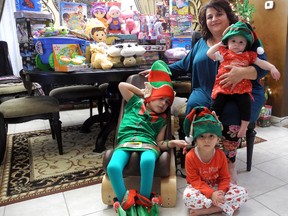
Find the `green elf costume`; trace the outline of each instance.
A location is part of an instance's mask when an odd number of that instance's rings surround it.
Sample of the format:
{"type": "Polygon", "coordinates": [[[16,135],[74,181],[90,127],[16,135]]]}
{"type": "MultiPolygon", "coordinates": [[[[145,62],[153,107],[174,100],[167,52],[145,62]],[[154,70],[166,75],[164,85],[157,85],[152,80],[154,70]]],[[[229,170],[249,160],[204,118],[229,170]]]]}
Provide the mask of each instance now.
{"type": "Polygon", "coordinates": [[[130,215],[136,215],[135,205],[138,205],[138,216],[143,211],[142,204],[146,207],[152,208],[151,195],[155,164],[160,154],[160,149],[157,144],[156,139],[160,131],[167,124],[167,117],[166,113],[154,113],[146,108],[146,104],[152,101],[166,97],[170,98],[171,105],[174,99],[174,94],[173,87],[170,76],[171,74],[170,70],[165,62],[158,60],[152,64],[151,70],[148,76],[148,82],[145,83],[145,89],[144,98],[141,98],[134,94],[127,103],[125,107],[123,118],[118,129],[117,146],[107,167],[107,173],[110,179],[114,191],[116,195],[117,200],[121,202],[120,210],[119,208],[117,213],[122,212],[122,207],[130,215]],[[129,160],[131,152],[139,150],[140,158],[140,162],[141,180],[139,193],[134,190],[127,191],[123,177],[123,170],[129,160]]]}

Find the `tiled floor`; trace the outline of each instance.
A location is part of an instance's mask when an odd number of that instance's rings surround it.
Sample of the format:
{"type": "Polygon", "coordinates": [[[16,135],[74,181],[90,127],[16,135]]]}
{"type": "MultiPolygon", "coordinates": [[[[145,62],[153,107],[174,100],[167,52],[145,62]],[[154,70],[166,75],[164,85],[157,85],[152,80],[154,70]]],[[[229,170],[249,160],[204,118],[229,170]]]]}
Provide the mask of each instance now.
{"type": "MultiPolygon", "coordinates": [[[[246,172],[246,148],[239,149],[237,163],[239,184],[247,188],[249,193],[249,201],[234,215],[245,216],[288,216],[288,210],[287,200],[288,188],[288,129],[280,126],[272,126],[265,128],[256,128],[258,135],[268,141],[254,146],[253,165],[251,172],[246,172]]],[[[101,200],[101,184],[78,189],[21,202],[3,207],[0,207],[0,216],[88,216],[117,215],[110,207],[103,204],[101,200]]],[[[178,187],[177,206],[174,208],[160,208],[160,215],[188,215],[186,210],[182,202],[182,193],[185,187],[185,179],[178,177],[178,187]]],[[[81,124],[89,115],[89,110],[81,110],[79,111],[69,111],[61,112],[61,118],[63,126],[81,124]]],[[[48,123],[41,120],[10,126],[9,133],[48,128],[48,123]]]]}

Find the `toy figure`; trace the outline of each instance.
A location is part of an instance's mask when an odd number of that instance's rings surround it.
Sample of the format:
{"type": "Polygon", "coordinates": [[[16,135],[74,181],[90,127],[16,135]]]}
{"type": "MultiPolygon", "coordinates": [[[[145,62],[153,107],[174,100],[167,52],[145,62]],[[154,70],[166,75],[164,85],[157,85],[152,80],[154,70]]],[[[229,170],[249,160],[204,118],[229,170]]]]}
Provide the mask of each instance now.
{"type": "Polygon", "coordinates": [[[92,28],[91,33],[91,37],[92,37],[94,41],[98,42],[102,42],[106,43],[106,38],[107,40],[106,33],[106,28],[100,27],[94,27],[96,28],[92,28]]]}
{"type": "Polygon", "coordinates": [[[108,24],[106,18],[105,20],[106,11],[107,13],[105,5],[100,2],[96,3],[93,3],[92,7],[90,11],[92,17],[95,18],[96,18],[102,22],[106,28],[108,28],[108,24]]]}
{"type": "Polygon", "coordinates": [[[106,38],[107,30],[103,23],[96,18],[92,18],[87,21],[86,26],[85,32],[87,36],[88,36],[90,40],[93,40],[97,42],[102,42],[106,43],[106,38]]]}
{"type": "Polygon", "coordinates": [[[125,21],[125,28],[122,29],[123,34],[137,34],[138,32],[136,24],[134,20],[134,12],[131,10],[127,11],[124,11],[122,12],[122,16],[125,21]]]}
{"type": "Polygon", "coordinates": [[[111,30],[113,31],[120,32],[121,28],[121,24],[123,23],[122,14],[121,10],[117,6],[113,5],[113,7],[112,5],[107,13],[107,18],[108,18],[107,22],[109,26],[110,27],[108,27],[111,32],[111,30]]]}

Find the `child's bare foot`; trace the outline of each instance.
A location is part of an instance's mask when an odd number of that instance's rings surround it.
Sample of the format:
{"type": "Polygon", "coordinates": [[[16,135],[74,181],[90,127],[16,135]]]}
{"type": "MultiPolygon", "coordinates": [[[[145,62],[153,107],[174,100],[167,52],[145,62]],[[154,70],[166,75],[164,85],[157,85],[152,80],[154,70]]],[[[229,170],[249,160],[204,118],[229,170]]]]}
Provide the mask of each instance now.
{"type": "Polygon", "coordinates": [[[197,216],[211,214],[219,212],[222,212],[222,209],[220,207],[212,206],[210,208],[206,209],[189,209],[189,216],[197,216]]]}

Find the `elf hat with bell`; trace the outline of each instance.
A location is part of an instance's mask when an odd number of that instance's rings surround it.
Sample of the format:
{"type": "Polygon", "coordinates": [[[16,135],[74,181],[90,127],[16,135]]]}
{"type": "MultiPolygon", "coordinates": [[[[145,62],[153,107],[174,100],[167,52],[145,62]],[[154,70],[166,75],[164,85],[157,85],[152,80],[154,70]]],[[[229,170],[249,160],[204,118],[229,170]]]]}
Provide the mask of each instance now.
{"type": "Polygon", "coordinates": [[[233,36],[237,35],[241,35],[243,37],[247,40],[248,46],[250,51],[254,51],[258,53],[260,55],[264,53],[264,50],[261,42],[258,38],[256,34],[251,25],[242,21],[239,21],[234,24],[230,25],[223,33],[222,43],[227,43],[228,39],[233,36]]]}
{"type": "Polygon", "coordinates": [[[148,78],[148,82],[145,82],[145,92],[144,94],[145,102],[148,103],[154,100],[166,97],[169,97],[170,101],[170,106],[173,102],[175,93],[173,90],[173,87],[172,82],[170,77],[171,73],[171,72],[168,66],[165,62],[161,60],[156,60],[153,64],[149,73],[148,78]]]}
{"type": "Polygon", "coordinates": [[[222,128],[223,130],[222,124],[211,112],[207,107],[202,106],[198,106],[194,108],[193,108],[189,114],[186,117],[184,121],[184,125],[183,126],[185,135],[189,137],[189,136],[193,136],[194,141],[197,137],[198,137],[205,133],[210,133],[215,134],[219,137],[222,137],[222,128]]]}

